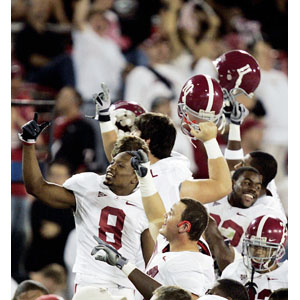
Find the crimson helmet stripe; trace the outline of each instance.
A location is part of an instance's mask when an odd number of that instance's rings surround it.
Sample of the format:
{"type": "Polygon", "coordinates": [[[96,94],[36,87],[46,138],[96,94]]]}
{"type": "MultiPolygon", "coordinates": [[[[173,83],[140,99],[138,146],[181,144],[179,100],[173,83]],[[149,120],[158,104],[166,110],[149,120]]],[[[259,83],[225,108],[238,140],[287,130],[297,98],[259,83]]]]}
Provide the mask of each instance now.
{"type": "Polygon", "coordinates": [[[259,225],[257,231],[257,236],[260,237],[262,236],[262,232],[265,224],[267,220],[270,216],[266,215],[265,216],[264,215],[259,223],[259,225]]]}
{"type": "Polygon", "coordinates": [[[208,86],[208,90],[209,94],[207,106],[205,111],[208,112],[210,112],[214,103],[214,88],[213,83],[211,77],[210,77],[206,75],[204,75],[205,78],[207,82],[208,86]]]}

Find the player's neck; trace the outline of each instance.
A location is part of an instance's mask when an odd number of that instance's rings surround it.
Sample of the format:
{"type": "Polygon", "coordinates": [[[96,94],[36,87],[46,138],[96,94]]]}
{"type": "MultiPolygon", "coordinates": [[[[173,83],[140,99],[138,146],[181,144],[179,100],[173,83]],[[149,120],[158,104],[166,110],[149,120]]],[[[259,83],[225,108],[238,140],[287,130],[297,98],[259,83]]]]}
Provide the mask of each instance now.
{"type": "Polygon", "coordinates": [[[135,187],[129,186],[122,187],[118,186],[109,186],[109,188],[112,192],[118,196],[126,196],[132,194],[136,186],[135,187]]]}
{"type": "Polygon", "coordinates": [[[175,241],[170,242],[170,252],[190,251],[194,252],[198,252],[199,250],[196,242],[194,241],[189,240],[185,239],[186,240],[179,239],[173,240],[175,241]]]}
{"type": "Polygon", "coordinates": [[[150,151],[149,156],[149,160],[151,165],[155,163],[160,160],[160,159],[156,157],[152,154],[151,153],[150,151]]]}

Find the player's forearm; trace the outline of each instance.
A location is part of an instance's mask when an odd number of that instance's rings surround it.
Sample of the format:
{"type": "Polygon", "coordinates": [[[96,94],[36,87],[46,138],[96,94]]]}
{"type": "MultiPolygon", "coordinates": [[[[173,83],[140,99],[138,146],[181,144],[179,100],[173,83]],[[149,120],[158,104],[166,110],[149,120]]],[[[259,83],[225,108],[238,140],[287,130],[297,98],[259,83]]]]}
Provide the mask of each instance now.
{"type": "Polygon", "coordinates": [[[230,169],[230,170],[234,170],[234,166],[240,162],[243,158],[244,154],[241,146],[240,125],[233,124],[229,124],[229,133],[227,147],[225,150],[225,155],[224,155],[230,169]]]}
{"type": "Polygon", "coordinates": [[[229,194],[232,190],[232,184],[230,171],[227,163],[223,156],[215,159],[209,159],[208,162],[209,179],[212,180],[216,188],[216,192],[218,195],[218,199],[220,199],[225,196],[229,194]]]}
{"type": "Polygon", "coordinates": [[[106,157],[107,157],[108,161],[111,161],[112,159],[112,151],[117,140],[117,133],[111,121],[107,121],[109,122],[99,122],[99,125],[101,133],[104,149],[106,157]]]}
{"type": "Polygon", "coordinates": [[[213,191],[214,189],[214,197],[213,201],[220,199],[230,193],[232,188],[231,176],[229,168],[225,159],[224,158],[216,138],[213,138],[208,140],[203,143],[208,157],[208,162],[209,180],[210,180],[209,184],[214,186],[213,191]]]}
{"type": "Polygon", "coordinates": [[[216,224],[210,218],[209,223],[204,235],[205,239],[207,242],[220,270],[223,271],[227,265],[228,265],[234,261],[234,252],[231,248],[231,247],[226,244],[223,237],[218,229],[216,224]]]}
{"type": "Polygon", "coordinates": [[[22,166],[23,170],[23,176],[25,187],[27,192],[32,195],[37,196],[38,191],[40,186],[44,183],[44,180],[36,157],[35,150],[35,145],[33,144],[29,145],[25,144],[23,144],[22,166]]]}
{"type": "Polygon", "coordinates": [[[23,144],[23,155],[22,159],[23,171],[23,176],[25,187],[27,192],[52,207],[57,208],[66,208],[75,207],[75,199],[73,193],[68,191],[61,186],[45,181],[42,175],[35,152],[35,148],[34,144],[31,145],[23,144]]]}
{"type": "Polygon", "coordinates": [[[129,279],[134,285],[137,289],[144,297],[144,299],[149,300],[154,295],[152,294],[154,290],[161,286],[162,285],[138,269],[137,268],[132,271],[128,277],[129,279]]]}

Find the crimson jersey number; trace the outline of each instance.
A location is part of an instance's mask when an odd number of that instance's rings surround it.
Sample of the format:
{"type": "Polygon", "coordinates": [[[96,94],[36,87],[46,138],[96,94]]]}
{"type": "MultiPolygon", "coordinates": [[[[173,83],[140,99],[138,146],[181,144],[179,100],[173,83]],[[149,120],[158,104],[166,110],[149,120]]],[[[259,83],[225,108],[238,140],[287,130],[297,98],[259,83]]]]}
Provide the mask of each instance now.
{"type": "MultiPolygon", "coordinates": [[[[262,300],[269,299],[269,297],[271,293],[271,291],[267,289],[263,289],[259,294],[258,292],[257,299],[258,300],[262,300]]],[[[250,293],[249,294],[249,300],[255,300],[255,295],[254,295],[250,293]]]]}
{"type": "Polygon", "coordinates": [[[101,213],[99,222],[99,226],[98,235],[100,239],[111,245],[117,250],[119,250],[122,246],[122,240],[121,242],[122,234],[122,230],[124,225],[125,215],[124,211],[120,209],[107,206],[101,210],[101,213]],[[108,219],[109,215],[115,216],[116,218],[116,224],[114,225],[109,225],[108,223],[108,219]],[[111,233],[113,234],[114,242],[108,241],[107,238],[106,233],[111,233]]]}
{"type": "MultiPolygon", "coordinates": [[[[242,236],[244,232],[243,227],[242,227],[233,221],[231,220],[226,220],[222,225],[221,227],[226,229],[228,228],[232,228],[235,232],[235,233],[230,243],[233,247],[239,246],[238,245],[242,236]]],[[[215,219],[218,227],[221,221],[221,220],[220,216],[212,213],[209,214],[215,219]]]]}

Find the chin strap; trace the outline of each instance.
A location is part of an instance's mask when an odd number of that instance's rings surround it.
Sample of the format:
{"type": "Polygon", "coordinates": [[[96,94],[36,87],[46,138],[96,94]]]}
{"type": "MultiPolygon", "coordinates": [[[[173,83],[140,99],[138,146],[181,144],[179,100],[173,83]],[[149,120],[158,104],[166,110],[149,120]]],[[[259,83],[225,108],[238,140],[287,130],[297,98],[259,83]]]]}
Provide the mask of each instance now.
{"type": "Polygon", "coordinates": [[[251,277],[251,281],[247,282],[245,285],[246,288],[250,299],[254,299],[256,294],[257,293],[256,288],[258,288],[257,284],[253,281],[254,279],[255,269],[256,268],[252,267],[251,277]]]}

